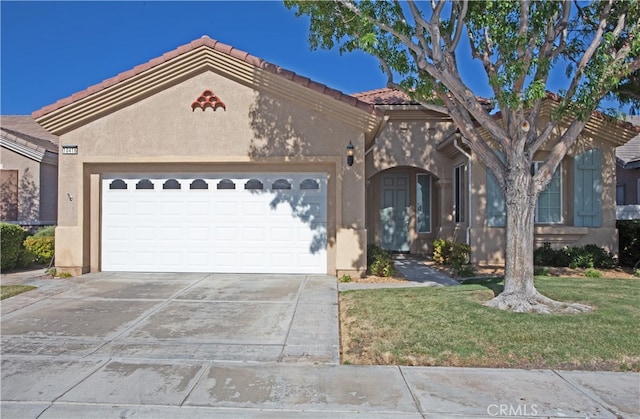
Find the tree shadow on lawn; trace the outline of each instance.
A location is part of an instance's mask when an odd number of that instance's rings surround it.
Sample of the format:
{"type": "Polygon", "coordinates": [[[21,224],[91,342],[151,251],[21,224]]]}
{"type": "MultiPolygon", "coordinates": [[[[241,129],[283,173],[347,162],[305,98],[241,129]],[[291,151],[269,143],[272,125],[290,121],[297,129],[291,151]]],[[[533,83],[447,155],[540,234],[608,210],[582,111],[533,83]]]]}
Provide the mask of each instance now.
{"type": "Polygon", "coordinates": [[[457,279],[460,284],[464,285],[468,285],[475,284],[483,286],[489,289],[494,293],[494,297],[498,295],[503,292],[504,288],[504,277],[474,277],[472,278],[463,278],[457,279]]]}

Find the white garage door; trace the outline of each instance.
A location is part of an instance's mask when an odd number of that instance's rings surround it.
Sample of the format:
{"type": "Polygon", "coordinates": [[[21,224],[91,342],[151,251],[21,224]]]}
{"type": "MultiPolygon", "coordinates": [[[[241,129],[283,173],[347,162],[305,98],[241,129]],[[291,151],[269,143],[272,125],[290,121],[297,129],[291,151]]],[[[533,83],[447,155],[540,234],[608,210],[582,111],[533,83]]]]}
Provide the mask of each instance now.
{"type": "Polygon", "coordinates": [[[109,175],[102,178],[102,271],[184,272],[293,273],[326,273],[326,229],[327,199],[325,174],[262,173],[258,174],[186,175],[109,175]]]}

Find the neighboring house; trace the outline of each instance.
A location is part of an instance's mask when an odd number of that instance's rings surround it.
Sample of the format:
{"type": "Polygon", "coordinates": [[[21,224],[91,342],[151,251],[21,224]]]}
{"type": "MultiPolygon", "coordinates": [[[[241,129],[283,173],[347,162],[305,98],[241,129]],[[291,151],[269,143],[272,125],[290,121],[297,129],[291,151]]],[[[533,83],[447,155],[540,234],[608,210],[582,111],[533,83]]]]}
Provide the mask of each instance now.
{"type": "MultiPolygon", "coordinates": [[[[56,268],[75,274],[90,271],[164,271],[309,273],[361,275],[366,269],[366,245],[375,243],[392,250],[427,253],[436,236],[471,242],[474,263],[501,263],[504,238],[503,200],[484,169],[464,143],[443,107],[426,108],[410,102],[403,94],[386,89],[349,96],[206,37],[202,38],[33,113],[34,119],[61,139],[58,227],[56,231],[56,268]]],[[[610,124],[594,118],[563,164],[548,193],[542,197],[536,230],[538,243],[579,244],[592,242],[616,250],[614,148],[637,134],[626,126],[610,124]],[[598,208],[584,208],[590,202],[598,208]]]]}
{"type": "Polygon", "coordinates": [[[0,116],[0,143],[1,147],[0,162],[0,190],[2,198],[0,202],[0,221],[18,224],[34,229],[43,225],[51,225],[56,224],[58,191],[57,185],[58,167],[58,138],[44,129],[30,116],[19,115],[17,116],[0,116]]]}
{"type": "MultiPolygon", "coordinates": [[[[616,149],[616,178],[617,180],[616,187],[617,219],[640,219],[640,135],[638,135],[626,143],[616,149]]],[[[632,116],[627,119],[637,126],[640,126],[640,116],[632,116]]]]}

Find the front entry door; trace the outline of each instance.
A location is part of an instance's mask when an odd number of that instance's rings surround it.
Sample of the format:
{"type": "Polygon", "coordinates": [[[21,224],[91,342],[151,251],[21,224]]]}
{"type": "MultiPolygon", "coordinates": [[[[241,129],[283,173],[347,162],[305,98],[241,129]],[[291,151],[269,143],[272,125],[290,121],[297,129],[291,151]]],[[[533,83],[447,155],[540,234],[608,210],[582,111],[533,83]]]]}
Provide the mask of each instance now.
{"type": "Polygon", "coordinates": [[[390,174],[381,176],[381,208],[380,212],[381,222],[381,245],[385,250],[409,252],[409,177],[405,175],[390,174]]]}

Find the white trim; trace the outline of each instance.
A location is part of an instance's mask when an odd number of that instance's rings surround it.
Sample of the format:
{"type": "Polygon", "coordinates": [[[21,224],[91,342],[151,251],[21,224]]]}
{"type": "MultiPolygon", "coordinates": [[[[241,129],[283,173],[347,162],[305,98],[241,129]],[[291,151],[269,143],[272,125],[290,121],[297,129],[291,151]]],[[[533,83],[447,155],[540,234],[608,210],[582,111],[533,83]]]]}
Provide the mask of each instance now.
{"type": "Polygon", "coordinates": [[[37,150],[32,148],[12,141],[8,139],[3,136],[0,136],[0,145],[5,148],[38,162],[42,162],[45,155],[45,152],[37,150]]]}

